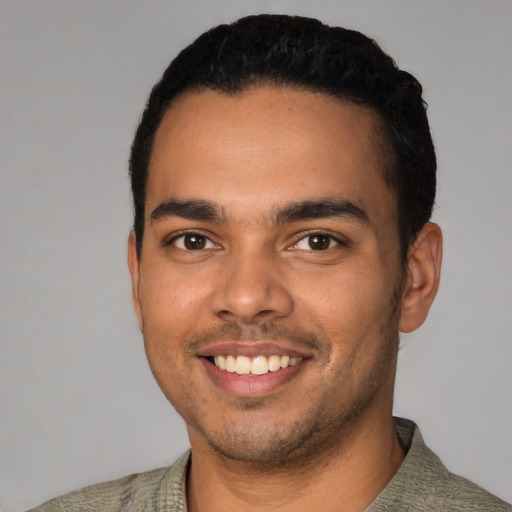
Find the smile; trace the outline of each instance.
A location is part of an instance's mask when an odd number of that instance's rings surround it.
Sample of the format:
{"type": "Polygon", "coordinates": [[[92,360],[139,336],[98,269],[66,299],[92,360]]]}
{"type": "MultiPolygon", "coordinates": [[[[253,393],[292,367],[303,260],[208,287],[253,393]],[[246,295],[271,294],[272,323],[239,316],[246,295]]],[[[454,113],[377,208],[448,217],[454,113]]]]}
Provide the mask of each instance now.
{"type": "Polygon", "coordinates": [[[300,357],[292,357],[285,355],[270,355],[269,357],[261,355],[253,358],[241,355],[219,355],[208,359],[214,363],[216,367],[230,373],[235,373],[239,375],[253,375],[255,376],[264,375],[270,372],[275,372],[285,368],[295,366],[304,359],[300,357]]]}

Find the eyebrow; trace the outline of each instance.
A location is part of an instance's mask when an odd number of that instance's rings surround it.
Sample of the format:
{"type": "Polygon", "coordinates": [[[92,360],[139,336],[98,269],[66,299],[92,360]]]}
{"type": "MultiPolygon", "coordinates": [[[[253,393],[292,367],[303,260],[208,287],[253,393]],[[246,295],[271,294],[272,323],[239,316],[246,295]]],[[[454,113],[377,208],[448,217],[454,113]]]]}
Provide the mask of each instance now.
{"type": "Polygon", "coordinates": [[[364,223],[369,223],[369,218],[365,211],[351,202],[343,199],[329,197],[319,199],[303,201],[291,204],[279,209],[275,214],[277,224],[281,224],[303,220],[326,218],[332,217],[345,218],[360,221],[364,223]]]}
{"type": "Polygon", "coordinates": [[[173,198],[162,203],[155,208],[150,215],[150,219],[152,223],[161,220],[172,217],[180,217],[192,220],[204,221],[223,222],[224,218],[219,207],[210,201],[202,200],[181,200],[173,198]]]}
{"type": "MultiPolygon", "coordinates": [[[[369,218],[365,211],[348,200],[328,197],[290,203],[282,207],[276,208],[271,215],[272,223],[278,225],[305,220],[334,217],[351,219],[365,223],[369,223],[369,218]]],[[[151,223],[173,217],[179,217],[191,220],[225,223],[226,219],[220,206],[208,200],[183,200],[172,198],[158,205],[151,213],[150,217],[151,223]]]]}

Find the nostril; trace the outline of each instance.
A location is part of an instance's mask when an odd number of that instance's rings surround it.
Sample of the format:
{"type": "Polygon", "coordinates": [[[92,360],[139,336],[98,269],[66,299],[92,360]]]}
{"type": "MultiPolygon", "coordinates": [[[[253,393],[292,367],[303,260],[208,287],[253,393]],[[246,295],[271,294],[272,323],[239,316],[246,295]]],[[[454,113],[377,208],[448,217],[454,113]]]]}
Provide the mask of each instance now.
{"type": "Polygon", "coordinates": [[[269,310],[263,310],[259,312],[256,316],[262,317],[275,314],[276,313],[272,310],[268,309],[269,310]]]}

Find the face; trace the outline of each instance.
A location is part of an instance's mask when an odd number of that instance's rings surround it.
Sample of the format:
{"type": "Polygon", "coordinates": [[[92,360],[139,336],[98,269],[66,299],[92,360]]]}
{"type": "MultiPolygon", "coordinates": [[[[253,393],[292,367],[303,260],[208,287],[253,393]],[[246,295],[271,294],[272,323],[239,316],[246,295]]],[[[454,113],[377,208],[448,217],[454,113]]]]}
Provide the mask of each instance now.
{"type": "Polygon", "coordinates": [[[140,260],[136,256],[133,235],[128,248],[135,304],[150,364],[159,386],[187,423],[193,447],[200,446],[231,458],[267,464],[323,451],[342,441],[352,427],[390,415],[396,357],[402,274],[400,265],[395,199],[382,177],[382,158],[377,141],[375,116],[361,107],[320,94],[283,88],[259,87],[230,97],[213,92],[187,93],[173,102],[156,134],[147,184],[145,229],[140,260]]]}

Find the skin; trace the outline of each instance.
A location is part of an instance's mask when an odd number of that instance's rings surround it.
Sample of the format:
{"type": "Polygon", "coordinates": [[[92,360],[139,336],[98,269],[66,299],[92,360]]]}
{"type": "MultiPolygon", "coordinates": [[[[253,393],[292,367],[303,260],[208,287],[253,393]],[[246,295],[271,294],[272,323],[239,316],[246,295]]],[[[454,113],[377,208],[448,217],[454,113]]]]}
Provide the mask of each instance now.
{"type": "Polygon", "coordinates": [[[187,93],[173,102],[158,129],[150,163],[146,199],[146,215],[142,251],[138,258],[133,233],[128,240],[128,258],[133,286],[133,299],[151,368],[163,392],[186,421],[192,446],[192,460],[187,487],[189,510],[311,510],[312,505],[324,511],[341,509],[364,510],[391,479],[404,457],[392,423],[392,401],[399,330],[412,331],[423,322],[437,290],[441,257],[441,232],[435,224],[427,224],[409,250],[407,266],[400,264],[395,198],[382,177],[382,155],[377,140],[377,120],[367,109],[317,93],[261,86],[230,97],[212,91],[187,93]],[[255,355],[259,353],[299,354],[304,360],[281,380],[273,374],[264,377],[225,377],[204,357],[224,353],[255,355]],[[344,205],[343,213],[304,214],[304,203],[344,205]],[[303,214],[293,216],[290,206],[298,204],[303,214]],[[323,248],[309,242],[325,241],[323,248]]]}

